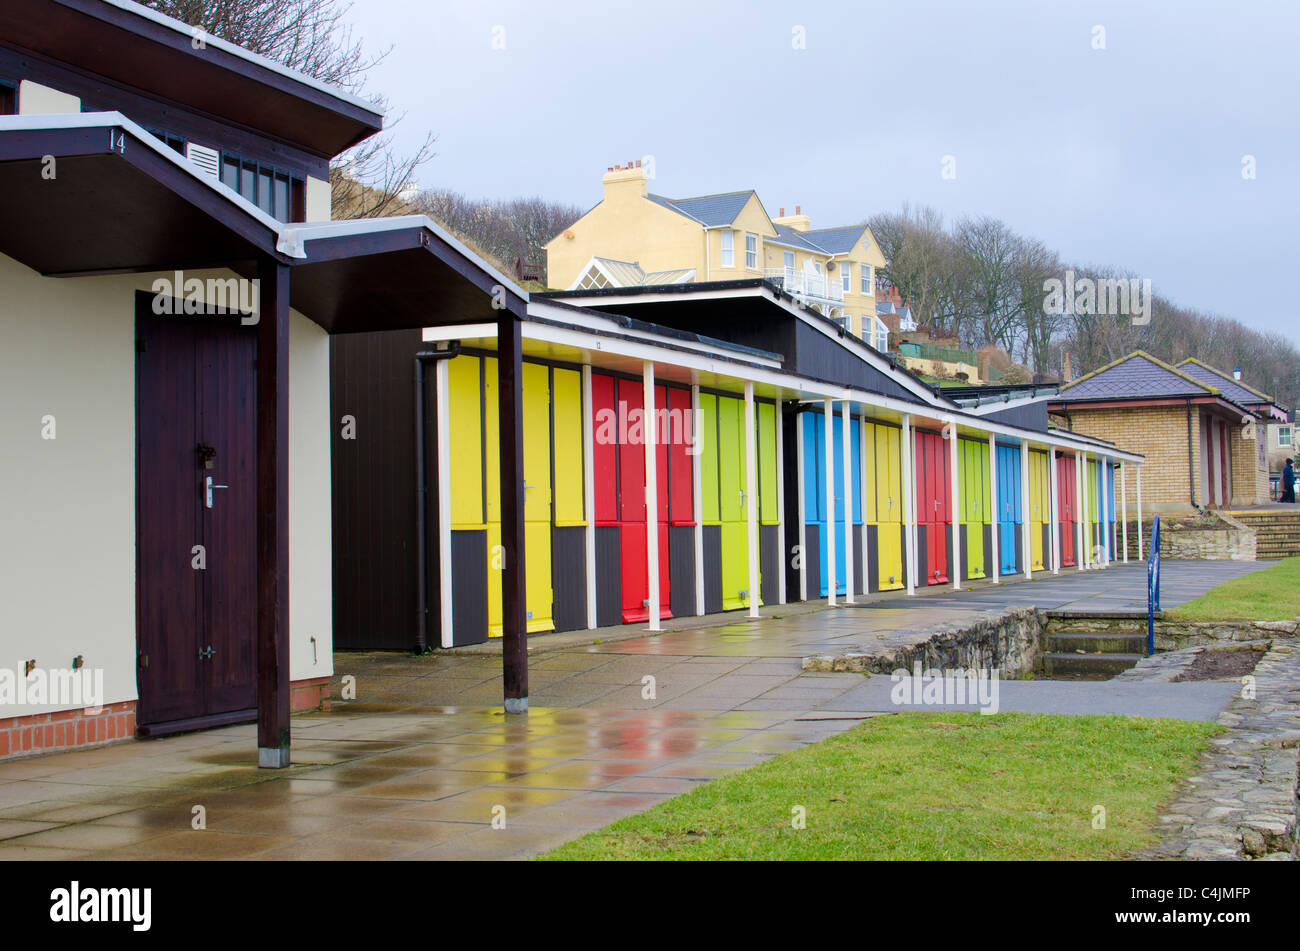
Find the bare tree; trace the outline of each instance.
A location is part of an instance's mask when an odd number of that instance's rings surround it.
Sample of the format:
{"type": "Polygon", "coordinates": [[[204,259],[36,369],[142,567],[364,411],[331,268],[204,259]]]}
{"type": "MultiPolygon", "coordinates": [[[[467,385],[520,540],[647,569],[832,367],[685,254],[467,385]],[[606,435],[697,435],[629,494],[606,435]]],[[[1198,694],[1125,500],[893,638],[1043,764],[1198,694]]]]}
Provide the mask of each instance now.
{"type": "Polygon", "coordinates": [[[492,201],[471,200],[460,193],[448,190],[436,190],[421,194],[416,201],[417,208],[437,220],[480,252],[496,260],[504,268],[512,267],[518,261],[537,267],[545,284],[545,258],[543,246],[582,215],[579,207],[548,202],[540,197],[492,201]]]}
{"type": "MultiPolygon", "coordinates": [[[[366,73],[388,55],[390,48],[374,54],[367,53],[360,40],[355,39],[347,18],[352,6],[350,0],[143,0],[143,4],[203,31],[355,95],[363,95],[366,73]]],[[[334,218],[375,217],[389,212],[400,206],[402,189],[412,181],[416,171],[434,157],[432,132],[411,155],[399,155],[394,151],[392,128],[401,118],[387,122],[387,130],[344,153],[331,164],[332,212],[334,218]]],[[[386,98],[373,93],[367,97],[377,110],[388,113],[386,98]]]]}

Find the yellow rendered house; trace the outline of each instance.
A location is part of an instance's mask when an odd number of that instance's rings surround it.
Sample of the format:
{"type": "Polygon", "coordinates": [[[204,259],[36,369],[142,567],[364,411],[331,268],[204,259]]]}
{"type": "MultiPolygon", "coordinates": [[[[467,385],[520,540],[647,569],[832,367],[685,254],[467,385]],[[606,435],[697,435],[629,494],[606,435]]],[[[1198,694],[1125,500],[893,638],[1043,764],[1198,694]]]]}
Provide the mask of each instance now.
{"type": "Polygon", "coordinates": [[[887,349],[888,327],[876,316],[875,269],[887,263],[866,224],[812,230],[810,218],[796,205],[795,215],[770,218],[754,190],[674,200],[648,192],[648,170],[631,161],[627,166],[611,166],[602,178],[603,200],[546,245],[549,285],[570,290],[741,280],[767,280],[778,285],[798,301],[821,312],[881,351],[887,349]]]}

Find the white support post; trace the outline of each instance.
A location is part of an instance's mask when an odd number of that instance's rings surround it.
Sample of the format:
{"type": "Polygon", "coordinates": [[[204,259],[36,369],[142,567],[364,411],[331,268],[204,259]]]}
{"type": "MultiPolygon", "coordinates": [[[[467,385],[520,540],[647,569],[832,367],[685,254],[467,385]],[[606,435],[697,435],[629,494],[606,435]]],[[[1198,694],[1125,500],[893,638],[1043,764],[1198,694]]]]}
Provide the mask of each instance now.
{"type": "Polygon", "coordinates": [[[1121,525],[1123,555],[1122,556],[1123,563],[1128,564],[1127,500],[1127,487],[1126,483],[1127,461],[1121,461],[1120,466],[1121,525]]]}
{"type": "Polygon", "coordinates": [[[597,594],[596,573],[594,463],[594,421],[591,366],[583,366],[582,371],[584,508],[585,529],[583,534],[586,556],[586,601],[587,625],[589,629],[597,628],[597,594]]]}
{"type": "Polygon", "coordinates": [[[958,452],[959,446],[957,425],[953,421],[950,425],[949,468],[950,481],[949,502],[950,532],[953,555],[950,568],[952,591],[961,590],[961,580],[962,564],[960,542],[960,531],[961,527],[958,452]]]}
{"type": "Polygon", "coordinates": [[[1050,525],[1049,536],[1052,570],[1054,575],[1060,575],[1061,559],[1061,549],[1059,533],[1059,526],[1060,515],[1058,503],[1058,470],[1055,446],[1049,446],[1049,511],[1050,525]]]}
{"type": "Polygon", "coordinates": [[[454,643],[454,621],[452,585],[450,459],[449,360],[443,359],[435,361],[435,391],[437,406],[437,452],[439,483],[437,499],[438,513],[439,579],[440,602],[439,606],[440,642],[443,647],[452,647],[454,643]]]}
{"type": "Polygon", "coordinates": [[[1102,520],[1101,532],[1102,540],[1102,568],[1109,567],[1113,559],[1113,554],[1111,550],[1113,543],[1111,528],[1111,477],[1108,457],[1102,456],[1099,461],[1099,468],[1101,476],[1101,498],[1099,508],[1102,520]]]}
{"type": "Polygon", "coordinates": [[[904,524],[904,540],[905,546],[904,561],[906,577],[906,592],[910,596],[915,594],[915,583],[917,568],[915,561],[915,540],[914,536],[915,516],[914,510],[915,490],[912,474],[912,440],[910,414],[902,414],[901,450],[902,500],[902,509],[904,524]]]}
{"type": "Polygon", "coordinates": [[[1086,558],[1084,548],[1084,529],[1086,514],[1083,509],[1082,500],[1083,486],[1086,479],[1086,468],[1082,451],[1075,451],[1075,466],[1076,474],[1074,492],[1075,500],[1076,570],[1081,571],[1085,570],[1086,558]]]}
{"type": "Polygon", "coordinates": [[[1082,509],[1085,519],[1085,546],[1086,568],[1090,570],[1095,567],[1093,555],[1095,548],[1090,509],[1093,489],[1090,478],[1088,453],[1084,452],[1083,457],[1083,465],[1085,476],[1082,482],[1082,509]]]}
{"type": "Polygon", "coordinates": [[[759,504],[757,485],[757,474],[758,458],[753,383],[747,380],[744,385],[746,460],[746,487],[745,504],[747,524],[748,588],[749,616],[757,619],[760,615],[759,607],[760,595],[758,514],[759,504]]]}
{"type": "Polygon", "coordinates": [[[701,465],[704,449],[702,445],[702,432],[700,408],[700,389],[698,383],[693,383],[691,388],[693,431],[692,482],[694,525],[694,584],[697,616],[703,616],[705,612],[703,553],[702,469],[701,465]]]}
{"type": "Polygon", "coordinates": [[[1025,578],[1032,580],[1031,549],[1031,526],[1029,476],[1029,448],[1028,441],[1022,438],[1020,442],[1021,477],[1022,529],[1021,557],[1025,578]]]}
{"type": "MultiPolygon", "coordinates": [[[[865,601],[870,590],[871,582],[872,557],[869,542],[869,535],[867,513],[868,472],[867,467],[867,443],[866,420],[864,416],[858,423],[860,453],[859,451],[860,488],[858,504],[863,514],[863,522],[859,534],[863,556],[862,579],[863,579],[862,592],[865,601]]],[[[871,473],[871,483],[874,487],[874,473],[871,473]]],[[[872,456],[874,460],[874,446],[872,456]]]]}
{"type": "Polygon", "coordinates": [[[808,600],[806,540],[805,481],[806,476],[805,469],[805,442],[804,438],[805,416],[804,412],[798,411],[795,418],[797,478],[797,532],[796,551],[789,552],[787,556],[797,558],[799,582],[799,597],[802,602],[808,600]]]}
{"type": "Polygon", "coordinates": [[[997,508],[998,490],[998,478],[996,452],[996,434],[990,433],[988,438],[989,454],[990,488],[990,502],[989,509],[991,540],[992,582],[1000,585],[1000,547],[999,532],[1000,528],[997,508]]]}
{"type": "Polygon", "coordinates": [[[855,590],[854,575],[856,564],[852,534],[853,523],[852,518],[852,485],[850,411],[850,404],[847,399],[842,402],[841,410],[842,432],[842,450],[844,489],[843,502],[845,513],[843,536],[846,548],[844,569],[846,582],[845,603],[850,604],[854,603],[855,590]]]}
{"type": "Polygon", "coordinates": [[[643,440],[645,451],[645,502],[648,597],[647,603],[649,627],[651,631],[661,631],[660,612],[660,587],[657,482],[657,416],[655,410],[655,373],[653,361],[643,361],[643,440]]]}
{"type": "MultiPolygon", "coordinates": [[[[783,400],[776,399],[774,415],[775,423],[776,479],[778,535],[778,550],[784,550],[786,525],[785,520],[784,476],[783,413],[783,400]]],[[[783,556],[778,558],[778,604],[787,604],[786,562],[783,556]]]]}
{"type": "Polygon", "coordinates": [[[1138,556],[1140,561],[1144,556],[1143,551],[1143,515],[1142,511],[1141,474],[1142,467],[1140,463],[1136,467],[1135,475],[1136,483],[1136,504],[1137,526],[1138,556]]]}
{"type": "Polygon", "coordinates": [[[825,482],[823,494],[826,513],[825,529],[828,588],[828,605],[836,606],[837,588],[836,565],[834,538],[834,519],[835,513],[833,487],[834,476],[833,455],[833,436],[834,418],[831,398],[826,398],[823,407],[825,436],[824,441],[824,460],[825,482]]]}

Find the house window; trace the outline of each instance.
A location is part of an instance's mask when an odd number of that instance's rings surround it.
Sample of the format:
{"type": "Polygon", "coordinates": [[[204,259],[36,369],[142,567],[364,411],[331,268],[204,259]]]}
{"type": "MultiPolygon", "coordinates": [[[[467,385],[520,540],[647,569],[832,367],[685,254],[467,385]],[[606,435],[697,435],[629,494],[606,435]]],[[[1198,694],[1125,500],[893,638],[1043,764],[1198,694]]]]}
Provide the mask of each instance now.
{"type": "Polygon", "coordinates": [[[12,115],[17,113],[17,91],[16,86],[5,82],[0,82],[0,115],[12,115]]]}
{"type": "Polygon", "coordinates": [[[1292,444],[1292,426],[1278,426],[1278,443],[1279,447],[1290,447],[1292,444]]]}
{"type": "Polygon", "coordinates": [[[222,153],[221,181],[264,211],[282,222],[305,221],[305,183],[303,179],[231,153],[222,153]]]}
{"type": "Polygon", "coordinates": [[[864,295],[870,295],[872,292],[872,267],[868,264],[862,264],[860,267],[861,271],[860,276],[860,293],[864,295]]]}
{"type": "Polygon", "coordinates": [[[596,265],[593,264],[578,285],[578,289],[583,290],[605,288],[611,286],[610,282],[596,265]]]}
{"type": "Polygon", "coordinates": [[[156,128],[146,127],[147,131],[174,151],[182,155],[186,154],[186,140],[181,136],[156,128]]]}
{"type": "Polygon", "coordinates": [[[841,276],[842,290],[846,293],[850,292],[851,276],[851,264],[846,261],[841,265],[841,276]]]}
{"type": "Polygon", "coordinates": [[[721,233],[721,266],[726,267],[730,267],[734,266],[734,232],[730,229],[724,229],[721,233]]]}
{"type": "Polygon", "coordinates": [[[791,251],[785,251],[783,263],[786,271],[793,271],[795,267],[795,254],[791,251]]]}
{"type": "Polygon", "coordinates": [[[752,270],[758,269],[758,244],[756,235],[747,233],[745,237],[746,259],[746,268],[752,270]]]}

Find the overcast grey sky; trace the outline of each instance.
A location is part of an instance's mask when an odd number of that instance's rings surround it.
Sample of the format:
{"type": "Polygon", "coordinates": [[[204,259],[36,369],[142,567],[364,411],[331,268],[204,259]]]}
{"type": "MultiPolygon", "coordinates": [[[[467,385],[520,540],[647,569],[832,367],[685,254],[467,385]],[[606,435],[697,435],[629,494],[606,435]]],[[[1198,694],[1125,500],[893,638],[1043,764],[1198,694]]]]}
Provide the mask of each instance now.
{"type": "Polygon", "coordinates": [[[1068,262],[1124,267],[1152,280],[1155,293],[1300,340],[1291,294],[1300,189],[1300,55],[1300,2],[1168,0],[894,0],[890,2],[738,2],[734,0],[643,0],[637,3],[359,0],[351,15],[368,48],[394,47],[367,82],[406,117],[397,126],[399,146],[413,148],[426,129],[438,134],[437,157],[421,172],[421,184],[494,199],[536,194],[588,208],[600,199],[600,175],[610,164],[655,156],[653,190],[675,198],[755,187],[771,216],[800,203],[816,227],[853,223],[907,201],[933,205],[949,219],[987,213],[1059,250],[1068,262]],[[956,179],[941,178],[943,156],[955,157],[956,179]],[[1257,178],[1243,179],[1243,156],[1254,156],[1257,178]],[[1105,50],[1093,49],[1097,26],[1104,27],[1105,50]]]}

